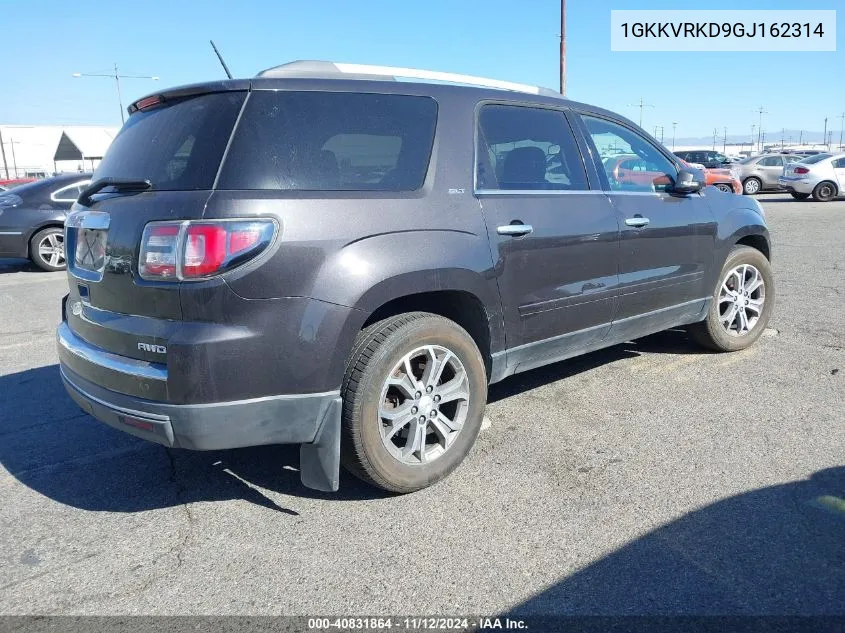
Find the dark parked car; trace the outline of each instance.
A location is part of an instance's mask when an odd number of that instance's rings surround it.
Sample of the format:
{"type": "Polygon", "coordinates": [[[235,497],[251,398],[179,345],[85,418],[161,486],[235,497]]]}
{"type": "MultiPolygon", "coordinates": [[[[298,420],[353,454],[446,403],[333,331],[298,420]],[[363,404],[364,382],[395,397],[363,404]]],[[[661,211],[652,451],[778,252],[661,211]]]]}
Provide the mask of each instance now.
{"type": "Polygon", "coordinates": [[[107,424],[166,446],[202,450],[280,443],[301,444],[301,481],[315,489],[336,490],[340,462],[358,477],[390,491],[409,492],[432,484],[456,469],[473,445],[481,425],[488,385],[513,374],[672,327],[688,326],[692,338],[717,351],[741,350],[755,342],[770,318],[774,297],[769,235],[762,210],[756,200],[702,187],[701,172],[684,170],[671,154],[630,121],[609,111],[570,101],[547,89],[476,78],[316,62],[299,62],[262,72],[256,79],[221,81],[174,89],[138,101],[67,221],[69,291],[57,334],[62,376],[68,392],[82,408],[107,424]],[[651,182],[619,180],[603,161],[620,153],[639,156],[656,175],[651,182]],[[475,85],[391,81],[391,74],[475,85]]]}
{"type": "Polygon", "coordinates": [[[48,271],[64,270],[65,258],[63,226],[67,212],[82,190],[90,183],[91,174],[73,174],[53,177],[27,183],[0,193],[0,257],[13,257],[28,258],[39,267],[48,271]]]}
{"type": "Polygon", "coordinates": [[[728,157],[722,153],[712,150],[693,150],[689,151],[681,151],[673,152],[676,156],[689,163],[696,163],[702,165],[706,168],[719,168],[730,165],[734,162],[728,157]]]}

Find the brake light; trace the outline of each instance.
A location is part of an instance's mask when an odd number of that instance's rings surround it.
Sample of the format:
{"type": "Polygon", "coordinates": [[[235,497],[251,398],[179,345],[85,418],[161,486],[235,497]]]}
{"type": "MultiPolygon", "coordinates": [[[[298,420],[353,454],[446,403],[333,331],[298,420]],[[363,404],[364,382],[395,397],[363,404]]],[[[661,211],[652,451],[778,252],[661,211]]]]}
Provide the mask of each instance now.
{"type": "Polygon", "coordinates": [[[810,170],[808,168],[799,166],[794,168],[794,173],[799,174],[805,174],[809,173],[810,170]]]}
{"type": "Polygon", "coordinates": [[[135,103],[135,108],[138,110],[144,110],[160,104],[162,102],[162,98],[157,95],[142,99],[135,103]]]}
{"type": "Polygon", "coordinates": [[[268,219],[254,220],[161,222],[150,223],[144,228],[139,260],[139,274],[145,280],[186,280],[207,278],[232,269],[252,259],[265,250],[272,241],[276,230],[276,223],[268,219]]]}

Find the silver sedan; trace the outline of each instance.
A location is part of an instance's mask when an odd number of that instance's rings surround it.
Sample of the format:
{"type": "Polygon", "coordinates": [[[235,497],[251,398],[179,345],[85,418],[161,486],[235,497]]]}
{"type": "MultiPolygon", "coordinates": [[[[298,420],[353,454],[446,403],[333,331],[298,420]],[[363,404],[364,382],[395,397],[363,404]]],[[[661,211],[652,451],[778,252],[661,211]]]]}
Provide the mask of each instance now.
{"type": "Polygon", "coordinates": [[[738,179],[742,184],[745,195],[753,195],[765,190],[775,190],[779,189],[778,179],[782,174],[785,166],[804,157],[793,154],[777,154],[773,153],[749,157],[730,167],[738,179]]]}
{"type": "Polygon", "coordinates": [[[800,200],[807,199],[811,194],[815,200],[824,202],[829,201],[839,196],[845,196],[845,152],[825,153],[808,157],[798,162],[787,165],[778,181],[780,186],[790,192],[793,197],[800,200]]]}

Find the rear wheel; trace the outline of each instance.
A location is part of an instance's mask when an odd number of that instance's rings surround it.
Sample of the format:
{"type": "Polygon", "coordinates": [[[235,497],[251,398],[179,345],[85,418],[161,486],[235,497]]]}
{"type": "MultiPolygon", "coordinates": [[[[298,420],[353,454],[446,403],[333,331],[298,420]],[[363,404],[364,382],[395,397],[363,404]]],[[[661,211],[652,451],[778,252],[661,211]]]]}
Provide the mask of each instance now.
{"type": "Polygon", "coordinates": [[[477,347],[467,332],[454,322],[434,314],[415,312],[391,317],[369,326],[360,333],[354,346],[342,388],[343,404],[341,459],[345,468],[363,480],[391,492],[407,493],[432,485],[452,472],[463,460],[473,445],[480,429],[487,396],[487,381],[484,363],[477,347]]]}
{"type": "Polygon", "coordinates": [[[815,200],[822,202],[826,202],[832,200],[836,195],[836,186],[831,181],[823,181],[814,188],[812,195],[815,200]]]}
{"type": "Polygon", "coordinates": [[[799,200],[805,200],[810,197],[810,194],[806,193],[794,192],[790,192],[790,194],[794,199],[799,200]]]}
{"type": "Polygon", "coordinates": [[[758,193],[761,189],[762,184],[761,180],[755,177],[748,177],[743,183],[743,193],[747,195],[753,195],[758,193]]]}
{"type": "Polygon", "coordinates": [[[34,235],[30,242],[30,258],[33,263],[40,268],[46,271],[55,271],[64,270],[66,263],[65,259],[64,238],[63,228],[55,227],[48,227],[34,235]]]}
{"type": "Polygon", "coordinates": [[[744,349],[754,343],[768,324],[774,304],[774,286],[770,263],[760,251],[747,246],[736,246],[727,259],[718,281],[706,319],[687,328],[691,338],[703,346],[718,351],[736,351],[744,349]]]}

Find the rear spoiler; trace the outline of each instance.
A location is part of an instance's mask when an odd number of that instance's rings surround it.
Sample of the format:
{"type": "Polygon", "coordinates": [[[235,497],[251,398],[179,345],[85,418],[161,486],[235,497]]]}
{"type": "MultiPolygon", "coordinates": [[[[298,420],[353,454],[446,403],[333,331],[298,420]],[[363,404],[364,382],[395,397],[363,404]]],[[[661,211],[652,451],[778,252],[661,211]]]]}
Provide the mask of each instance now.
{"type": "Polygon", "coordinates": [[[140,110],[152,106],[199,95],[213,93],[231,91],[245,91],[250,89],[251,80],[238,79],[234,80],[226,80],[193,84],[178,87],[168,90],[147,95],[135,101],[127,107],[127,112],[131,115],[140,110]]]}

